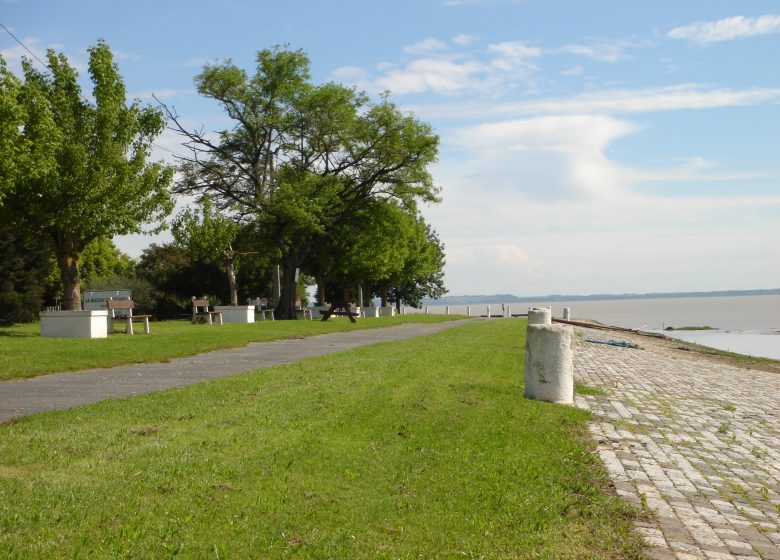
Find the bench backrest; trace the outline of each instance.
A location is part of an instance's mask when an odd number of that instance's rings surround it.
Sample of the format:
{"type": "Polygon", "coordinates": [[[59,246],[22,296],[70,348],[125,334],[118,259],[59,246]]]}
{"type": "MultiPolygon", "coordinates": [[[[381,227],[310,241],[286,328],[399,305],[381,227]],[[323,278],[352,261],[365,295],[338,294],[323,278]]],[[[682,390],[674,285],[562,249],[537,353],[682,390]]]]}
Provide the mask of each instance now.
{"type": "Polygon", "coordinates": [[[134,309],[134,302],[131,300],[113,300],[109,298],[107,301],[107,305],[109,310],[120,309],[134,309]]]}
{"type": "Polygon", "coordinates": [[[193,296],[192,301],[193,312],[198,312],[198,308],[203,308],[203,312],[208,312],[209,302],[207,298],[203,299],[197,299],[193,296]]]}
{"type": "Polygon", "coordinates": [[[111,297],[106,300],[107,307],[110,312],[110,316],[114,318],[114,310],[127,310],[127,315],[132,317],[132,311],[134,307],[134,302],[128,299],[114,300],[111,297]]]}

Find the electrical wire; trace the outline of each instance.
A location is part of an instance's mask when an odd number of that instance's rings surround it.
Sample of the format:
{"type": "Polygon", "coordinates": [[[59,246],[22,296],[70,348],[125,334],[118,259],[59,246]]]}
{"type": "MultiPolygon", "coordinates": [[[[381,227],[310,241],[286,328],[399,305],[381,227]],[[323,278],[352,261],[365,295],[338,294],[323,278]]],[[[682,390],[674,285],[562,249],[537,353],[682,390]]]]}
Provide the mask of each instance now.
{"type": "MultiPolygon", "coordinates": [[[[40,64],[48,71],[50,71],[47,64],[43,61],[29,48],[18,38],[0,21],[0,27],[36,60],[40,64]]],[[[171,150],[155,143],[151,141],[151,145],[155,147],[171,154],[178,158],[182,158],[183,157],[171,150]]],[[[94,104],[82,94],[80,92],[79,95],[89,106],[94,104]]]]}

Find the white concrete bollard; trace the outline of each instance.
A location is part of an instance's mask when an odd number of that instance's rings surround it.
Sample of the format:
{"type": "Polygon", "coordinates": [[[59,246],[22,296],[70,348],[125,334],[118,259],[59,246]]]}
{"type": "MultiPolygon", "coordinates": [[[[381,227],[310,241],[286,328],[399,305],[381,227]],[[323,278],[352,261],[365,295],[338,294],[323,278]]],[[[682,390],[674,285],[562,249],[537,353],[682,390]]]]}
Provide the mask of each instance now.
{"type": "Polygon", "coordinates": [[[565,307],[564,309],[563,307],[563,319],[566,320],[570,320],[571,311],[569,307],[565,307]]]}
{"type": "Polygon", "coordinates": [[[528,314],[528,325],[550,325],[552,322],[552,314],[550,308],[530,308],[528,314]]]}
{"type": "Polygon", "coordinates": [[[511,317],[511,307],[508,305],[507,304],[506,311],[506,317],[512,318],[511,317]]]}
{"type": "Polygon", "coordinates": [[[565,325],[548,325],[538,324],[528,326],[526,340],[525,369],[524,373],[525,385],[525,397],[550,402],[564,404],[572,404],[574,397],[573,366],[573,330],[571,326],[565,325]]]}
{"type": "Polygon", "coordinates": [[[471,312],[470,305],[466,307],[467,311],[467,316],[469,317],[471,316],[471,312]]]}
{"type": "Polygon", "coordinates": [[[450,307],[448,306],[446,306],[446,310],[445,314],[448,315],[450,315],[450,307]]]}
{"type": "Polygon", "coordinates": [[[491,312],[490,305],[487,305],[487,318],[490,319],[491,317],[491,312]]]}
{"type": "Polygon", "coordinates": [[[425,308],[425,315],[428,315],[429,313],[429,308],[427,305],[425,308]]]}

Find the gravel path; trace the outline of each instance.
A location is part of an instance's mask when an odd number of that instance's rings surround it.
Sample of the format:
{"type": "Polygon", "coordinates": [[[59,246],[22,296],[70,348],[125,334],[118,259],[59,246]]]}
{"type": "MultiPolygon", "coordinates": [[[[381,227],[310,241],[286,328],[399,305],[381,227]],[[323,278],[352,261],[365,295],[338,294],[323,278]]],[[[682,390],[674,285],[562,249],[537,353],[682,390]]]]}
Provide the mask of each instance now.
{"type": "Polygon", "coordinates": [[[605,389],[606,396],[577,395],[575,404],[594,413],[596,420],[590,430],[598,442],[598,451],[621,497],[654,512],[649,521],[640,523],[638,530],[652,546],[651,559],[780,559],[780,375],[641,350],[584,342],[585,338],[597,340],[620,339],[620,334],[578,328],[575,355],[575,378],[586,385],[605,389]]]}
{"type": "Polygon", "coordinates": [[[359,330],[303,338],[251,344],[241,348],[216,351],[172,360],[166,363],[134,364],[123,366],[47,375],[24,380],[0,381],[0,423],[18,417],[38,412],[67,409],[111,398],[132,396],[179,386],[191,385],[206,380],[334,353],[374,343],[400,340],[435,333],[464,323],[468,320],[459,320],[439,323],[409,323],[394,327],[359,330]]]}

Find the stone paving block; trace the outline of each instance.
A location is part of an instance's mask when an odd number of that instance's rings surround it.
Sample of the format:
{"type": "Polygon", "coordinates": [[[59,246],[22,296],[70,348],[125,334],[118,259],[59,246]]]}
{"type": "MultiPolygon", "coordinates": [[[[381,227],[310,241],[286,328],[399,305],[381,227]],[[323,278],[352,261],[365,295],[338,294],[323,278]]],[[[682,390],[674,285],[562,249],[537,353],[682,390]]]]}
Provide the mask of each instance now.
{"type": "MultiPolygon", "coordinates": [[[[701,362],[682,357],[677,359],[654,352],[582,343],[575,350],[575,378],[586,384],[609,389],[609,397],[577,398],[576,404],[593,412],[595,420],[589,428],[599,446],[599,453],[614,481],[626,484],[619,493],[634,502],[643,495],[646,506],[656,511],[656,518],[639,533],[655,546],[648,551],[651,558],[731,558],[780,560],[780,393],[780,376],[709,362],[701,362]]],[[[576,329],[580,337],[596,336],[593,330],[576,329]]]]}

